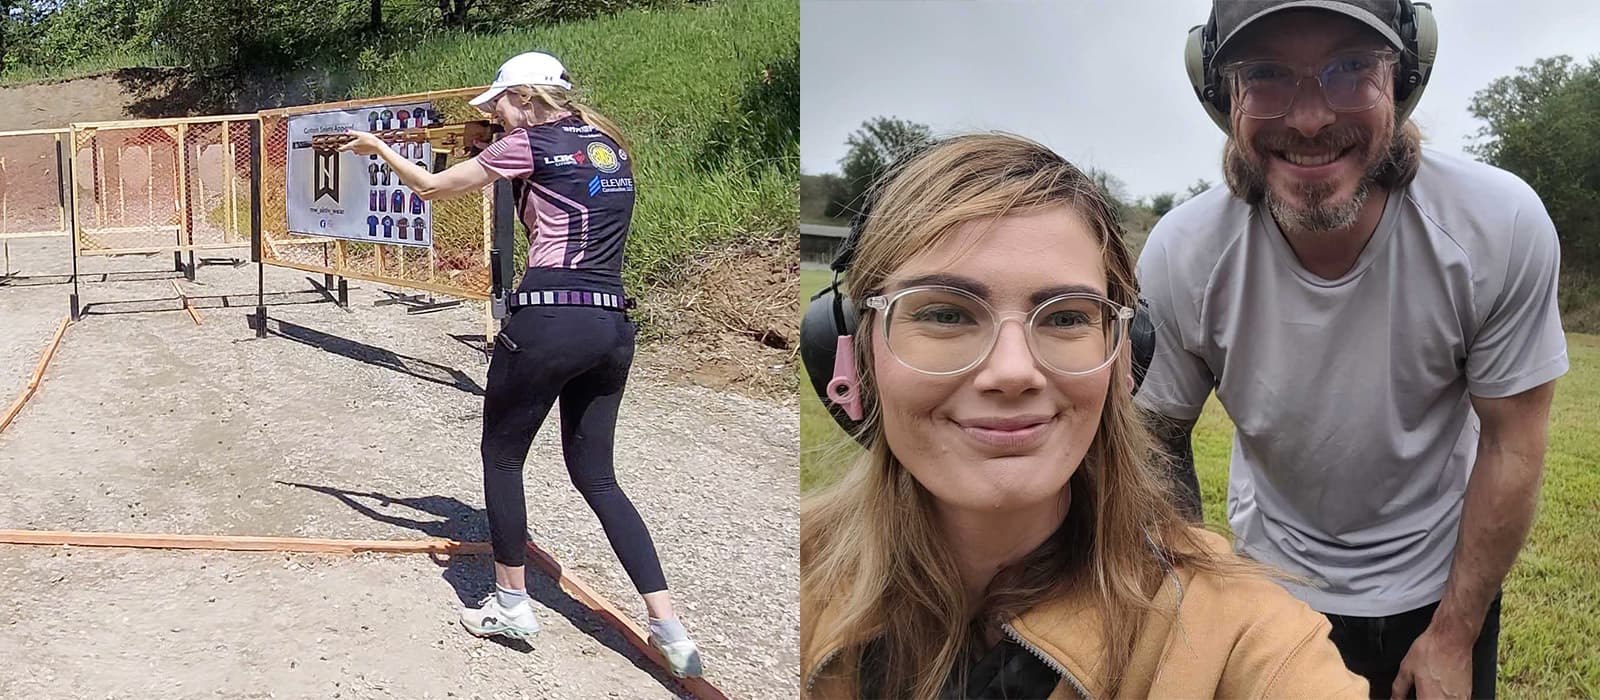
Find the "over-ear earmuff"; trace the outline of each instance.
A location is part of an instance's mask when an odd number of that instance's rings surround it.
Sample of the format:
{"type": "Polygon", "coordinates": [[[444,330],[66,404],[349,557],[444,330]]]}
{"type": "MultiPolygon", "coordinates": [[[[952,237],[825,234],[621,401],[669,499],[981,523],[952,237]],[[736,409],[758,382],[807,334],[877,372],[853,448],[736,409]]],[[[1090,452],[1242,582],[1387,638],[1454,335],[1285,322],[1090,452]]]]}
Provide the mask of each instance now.
{"type": "Polygon", "coordinates": [[[1396,82],[1397,124],[1403,123],[1416,107],[1428,83],[1436,57],[1438,44],[1437,26],[1430,4],[1401,0],[1399,18],[1397,30],[1406,46],[1397,67],[1396,82]]]}
{"type": "MultiPolygon", "coordinates": [[[[940,141],[930,141],[905,151],[887,168],[864,198],[858,213],[852,220],[849,233],[830,267],[834,275],[830,285],[812,296],[800,326],[800,355],[813,389],[838,425],[863,444],[866,437],[858,430],[870,406],[869,399],[861,392],[853,345],[860,318],[855,303],[841,290],[842,278],[852,263],[861,234],[870,219],[879,193],[913,161],[940,141]]],[[[1146,303],[1141,298],[1129,329],[1129,341],[1132,354],[1133,392],[1137,391],[1144,378],[1154,353],[1154,327],[1146,303]]]]}
{"type": "MultiPolygon", "coordinates": [[[[1431,71],[1436,58],[1438,37],[1436,22],[1429,3],[1399,0],[1399,9],[1395,29],[1403,45],[1394,76],[1397,123],[1403,123],[1416,107],[1431,76],[1431,71]]],[[[1192,88],[1208,116],[1226,133],[1231,133],[1229,92],[1214,61],[1218,42],[1216,19],[1214,9],[1205,24],[1190,29],[1184,55],[1186,72],[1192,88]]]]}
{"type": "Polygon", "coordinates": [[[814,391],[835,421],[845,432],[863,441],[858,429],[866,413],[865,399],[860,389],[853,344],[858,322],[858,311],[855,304],[841,288],[843,277],[852,263],[858,243],[880,189],[917,155],[926,150],[927,145],[908,150],[897,158],[884,172],[862,200],[858,213],[852,218],[849,232],[830,266],[834,276],[828,286],[814,295],[801,323],[801,358],[814,391]]]}
{"type": "Polygon", "coordinates": [[[1212,64],[1217,45],[1215,16],[1213,11],[1206,24],[1191,28],[1185,50],[1186,71],[1191,85],[1207,114],[1225,133],[1231,133],[1229,118],[1229,97],[1219,75],[1212,64]]]}

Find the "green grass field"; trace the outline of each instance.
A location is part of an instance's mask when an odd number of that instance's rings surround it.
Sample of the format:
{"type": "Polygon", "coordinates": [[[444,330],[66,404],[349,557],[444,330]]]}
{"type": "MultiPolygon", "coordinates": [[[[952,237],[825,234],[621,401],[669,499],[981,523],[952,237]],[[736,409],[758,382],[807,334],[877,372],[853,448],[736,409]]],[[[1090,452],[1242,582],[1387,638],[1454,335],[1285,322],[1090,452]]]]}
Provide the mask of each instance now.
{"type": "MultiPolygon", "coordinates": [[[[1600,531],[1595,525],[1600,491],[1600,385],[1600,336],[1568,334],[1572,370],[1559,381],[1551,422],[1545,477],[1539,511],[1530,540],[1506,582],[1502,617],[1500,691],[1505,698],[1600,697],[1600,654],[1595,653],[1600,635],[1600,531]]],[[[802,490],[807,491],[832,482],[856,452],[851,441],[836,427],[802,376],[801,402],[802,490]]],[[[1196,426],[1194,448],[1208,523],[1223,528],[1227,473],[1233,426],[1213,397],[1196,426]]],[[[804,269],[800,285],[805,298],[827,284],[828,272],[804,269]]]]}
{"type": "MultiPolygon", "coordinates": [[[[319,67],[337,84],[350,84],[349,94],[331,97],[368,98],[489,84],[501,63],[513,55],[535,49],[557,54],[570,71],[584,100],[617,123],[630,142],[639,189],[633,228],[627,247],[626,281],[631,288],[677,282],[685,260],[701,251],[744,238],[764,239],[796,228],[798,217],[799,7],[793,0],[744,0],[636,9],[588,20],[534,26],[491,34],[438,30],[367,67],[332,62],[319,67]]],[[[0,85],[45,78],[61,79],[118,68],[175,64],[166,51],[111,53],[56,67],[9,66],[0,77],[0,85]]],[[[428,11],[426,4],[411,3],[411,9],[428,11]]]]}
{"type": "Polygon", "coordinates": [[[629,284],[673,281],[680,262],[700,250],[748,235],[765,235],[794,228],[798,219],[799,8],[793,0],[745,0],[670,10],[632,10],[599,19],[482,35],[442,32],[405,50],[353,88],[353,97],[392,95],[487,84],[505,58],[536,48],[560,57],[591,104],[618,124],[632,142],[639,187],[634,223],[627,250],[629,284]]]}

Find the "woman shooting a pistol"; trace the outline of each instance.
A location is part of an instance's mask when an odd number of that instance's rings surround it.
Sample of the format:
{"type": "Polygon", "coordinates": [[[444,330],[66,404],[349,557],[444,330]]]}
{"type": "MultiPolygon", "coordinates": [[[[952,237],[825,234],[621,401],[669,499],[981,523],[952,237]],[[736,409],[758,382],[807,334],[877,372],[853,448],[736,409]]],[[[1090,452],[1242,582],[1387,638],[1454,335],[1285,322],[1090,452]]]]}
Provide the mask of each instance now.
{"type": "Polygon", "coordinates": [[[524,577],[527,532],[522,470],[531,441],[553,405],[559,400],[564,459],[572,481],[596,513],[613,548],[648,608],[651,643],[666,657],[674,675],[697,676],[702,671],[698,651],[676,616],[655,549],[645,524],[613,476],[613,434],[634,349],[636,328],[627,317],[621,271],[635,198],[633,174],[624,140],[614,124],[572,98],[572,85],[560,61],[545,53],[529,52],[511,58],[500,69],[490,89],[469,102],[501,123],[507,133],[477,156],[438,173],[429,172],[370,133],[358,132],[340,150],[381,157],[406,185],[427,201],[476,192],[500,178],[512,179],[522,221],[530,233],[527,270],[516,293],[508,299],[512,311],[489,366],[481,447],[486,502],[495,561],[496,590],[479,608],[462,610],[462,623],[472,634],[527,638],[538,631],[524,577]]]}

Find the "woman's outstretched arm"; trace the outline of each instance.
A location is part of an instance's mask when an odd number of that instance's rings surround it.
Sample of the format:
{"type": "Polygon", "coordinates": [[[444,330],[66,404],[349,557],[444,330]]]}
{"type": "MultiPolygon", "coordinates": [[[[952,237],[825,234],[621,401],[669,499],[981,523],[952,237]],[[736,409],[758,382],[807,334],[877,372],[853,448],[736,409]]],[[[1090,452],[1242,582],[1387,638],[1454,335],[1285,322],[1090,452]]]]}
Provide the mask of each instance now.
{"type": "Polygon", "coordinates": [[[447,199],[479,190],[495,181],[499,176],[481,165],[476,158],[459,163],[439,173],[433,173],[409,159],[402,156],[387,144],[369,132],[349,131],[354,139],[340,147],[341,151],[355,153],[359,155],[378,155],[399,178],[401,182],[417,193],[423,200],[447,199]]]}

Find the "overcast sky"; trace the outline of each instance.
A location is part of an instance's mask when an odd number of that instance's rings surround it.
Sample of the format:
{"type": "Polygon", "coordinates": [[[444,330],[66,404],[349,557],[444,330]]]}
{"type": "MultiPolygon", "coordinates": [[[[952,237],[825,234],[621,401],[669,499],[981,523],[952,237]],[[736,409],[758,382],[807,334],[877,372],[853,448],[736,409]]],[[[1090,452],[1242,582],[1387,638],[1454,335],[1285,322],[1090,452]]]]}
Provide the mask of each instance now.
{"type": "MultiPolygon", "coordinates": [[[[930,125],[938,133],[1000,129],[1037,139],[1079,165],[1099,167],[1123,179],[1133,197],[1184,189],[1200,177],[1219,182],[1222,133],[1205,115],[1189,87],[1181,59],[1188,28],[1205,22],[1211,0],[935,0],[801,0],[802,86],[802,168],[805,173],[837,172],[847,136],[870,117],[893,116],[930,125]]],[[[1600,1],[1586,0],[1433,0],[1441,40],[1434,74],[1414,116],[1432,147],[1460,152],[1482,124],[1466,111],[1475,91],[1537,59],[1565,53],[1583,61],[1600,54],[1600,1]]]]}

